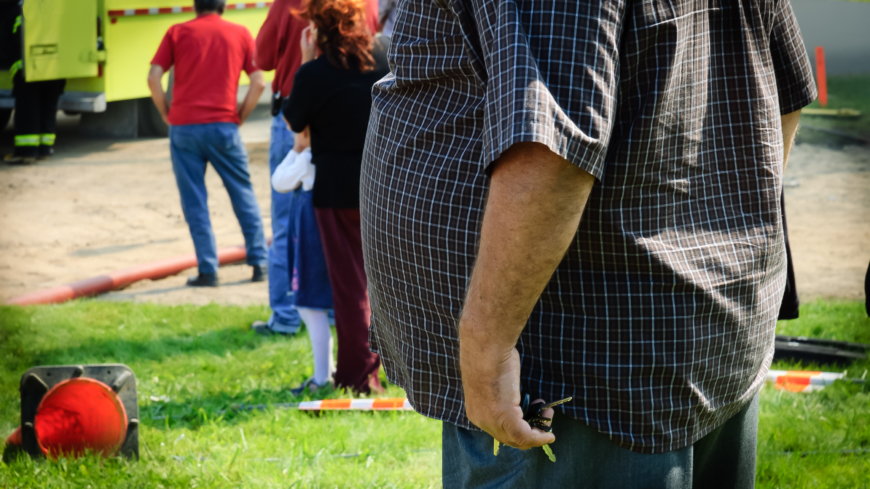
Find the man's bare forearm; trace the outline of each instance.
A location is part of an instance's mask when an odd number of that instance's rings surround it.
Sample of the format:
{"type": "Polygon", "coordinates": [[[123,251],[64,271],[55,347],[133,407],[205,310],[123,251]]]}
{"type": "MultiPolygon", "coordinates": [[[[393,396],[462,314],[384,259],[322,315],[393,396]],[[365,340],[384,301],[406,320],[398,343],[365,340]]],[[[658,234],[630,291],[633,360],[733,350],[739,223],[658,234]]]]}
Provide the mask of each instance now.
{"type": "Polygon", "coordinates": [[[542,145],[534,143],[521,143],[511,147],[495,164],[482,224],[480,246],[459,326],[460,364],[466,399],[466,411],[471,421],[503,442],[521,448],[540,445],[542,439],[525,432],[500,418],[515,416],[519,393],[518,357],[515,352],[516,343],[534,306],[574,237],[595,178],[569,163],[542,145]]]}
{"type": "Polygon", "coordinates": [[[262,71],[257,71],[250,74],[250,85],[248,91],[239,111],[240,124],[244,123],[259,102],[259,99],[263,92],[266,86],[262,71]]]}
{"type": "Polygon", "coordinates": [[[495,165],[482,225],[480,246],[463,311],[463,327],[460,331],[461,338],[477,338],[480,343],[507,350],[513,348],[537,300],[575,235],[594,177],[569,163],[542,145],[526,143],[512,146],[495,165]]]}
{"type": "Polygon", "coordinates": [[[783,150],[784,154],[783,165],[783,172],[787,166],[789,153],[794,141],[798,126],[801,111],[799,110],[785,115],[781,117],[782,132],[783,138],[783,150]]]}
{"type": "Polygon", "coordinates": [[[165,122],[168,117],[169,105],[162,84],[162,77],[165,72],[161,66],[156,65],[152,65],[148,77],[148,83],[151,94],[151,97],[157,109],[165,122]]]}

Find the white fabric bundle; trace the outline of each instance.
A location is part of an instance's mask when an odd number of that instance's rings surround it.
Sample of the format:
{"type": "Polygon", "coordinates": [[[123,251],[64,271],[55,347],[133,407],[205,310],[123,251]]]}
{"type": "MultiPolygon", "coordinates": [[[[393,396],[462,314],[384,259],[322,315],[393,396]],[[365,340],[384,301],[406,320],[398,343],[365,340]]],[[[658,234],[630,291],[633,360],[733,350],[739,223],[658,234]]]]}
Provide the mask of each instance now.
{"type": "Polygon", "coordinates": [[[304,191],[310,191],[313,187],[315,176],[315,167],[311,162],[311,152],[308,148],[299,153],[293,150],[291,150],[282,162],[275,170],[271,178],[271,182],[274,190],[280,193],[287,193],[293,191],[301,185],[304,191]]]}

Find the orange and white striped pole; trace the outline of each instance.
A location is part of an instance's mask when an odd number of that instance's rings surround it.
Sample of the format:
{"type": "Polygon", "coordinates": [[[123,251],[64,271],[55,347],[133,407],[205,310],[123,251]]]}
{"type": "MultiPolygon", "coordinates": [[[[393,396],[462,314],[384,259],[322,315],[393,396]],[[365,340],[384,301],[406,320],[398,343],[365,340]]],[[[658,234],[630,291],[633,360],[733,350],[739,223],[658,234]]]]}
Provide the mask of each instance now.
{"type": "Polygon", "coordinates": [[[844,374],[840,373],[813,371],[792,371],[772,370],[768,372],[766,380],[774,384],[775,388],[779,390],[784,389],[793,392],[809,392],[822,389],[837,380],[844,379],[844,374]]]}
{"type": "MultiPolygon", "coordinates": [[[[241,411],[267,410],[271,408],[307,411],[414,411],[408,400],[404,398],[380,398],[378,399],[329,399],[313,401],[307,401],[292,403],[276,403],[272,404],[238,405],[233,406],[230,410],[241,411]]],[[[169,417],[175,419],[183,418],[183,415],[165,415],[151,416],[152,420],[161,420],[169,417]]],[[[217,414],[223,414],[228,410],[218,410],[217,414]]]]}
{"type": "Polygon", "coordinates": [[[297,410],[310,411],[333,410],[381,411],[414,411],[407,399],[401,398],[383,398],[381,399],[330,399],[315,401],[298,402],[297,410]]]}

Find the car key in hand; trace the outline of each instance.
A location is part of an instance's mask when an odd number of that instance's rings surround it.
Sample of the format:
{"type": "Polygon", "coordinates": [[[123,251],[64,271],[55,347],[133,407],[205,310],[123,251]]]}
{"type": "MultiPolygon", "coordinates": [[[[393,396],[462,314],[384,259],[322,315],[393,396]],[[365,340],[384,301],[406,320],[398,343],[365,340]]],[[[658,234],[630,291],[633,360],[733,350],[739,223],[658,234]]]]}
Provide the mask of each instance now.
{"type": "MultiPolygon", "coordinates": [[[[547,423],[552,423],[552,419],[542,416],[543,412],[548,409],[571,401],[574,398],[570,397],[549,403],[546,403],[541,400],[530,403],[530,396],[526,393],[523,398],[522,408],[523,414],[523,419],[527,421],[531,427],[548,433],[552,433],[552,426],[547,423]]],[[[555,463],[555,456],[548,445],[543,445],[543,449],[551,461],[555,463]]],[[[494,439],[494,456],[498,455],[500,444],[498,440],[494,439]]]]}
{"type": "Polygon", "coordinates": [[[524,414],[523,419],[527,421],[532,427],[548,433],[552,432],[552,426],[548,425],[552,420],[541,415],[545,410],[571,401],[574,398],[570,397],[564,399],[549,403],[540,400],[529,404],[530,395],[526,394],[523,401],[522,408],[524,414]]]}

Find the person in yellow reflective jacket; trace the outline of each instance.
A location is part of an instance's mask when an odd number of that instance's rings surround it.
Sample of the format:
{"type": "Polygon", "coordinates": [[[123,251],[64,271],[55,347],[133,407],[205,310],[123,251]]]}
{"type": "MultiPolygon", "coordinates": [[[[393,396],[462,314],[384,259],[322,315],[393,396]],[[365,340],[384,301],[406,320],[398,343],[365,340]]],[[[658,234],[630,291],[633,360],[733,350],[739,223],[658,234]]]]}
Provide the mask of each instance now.
{"type": "MultiPolygon", "coordinates": [[[[7,32],[11,47],[7,52],[17,56],[18,60],[13,61],[9,69],[13,82],[15,141],[14,153],[6,156],[5,162],[15,164],[28,164],[49,156],[54,153],[56,119],[59,98],[63,92],[66,80],[58,80],[26,82],[23,61],[20,57],[21,49],[22,19],[20,6],[16,6],[17,14],[12,21],[11,33],[7,32]]],[[[4,22],[4,29],[8,29],[8,24],[4,22]]]]}

